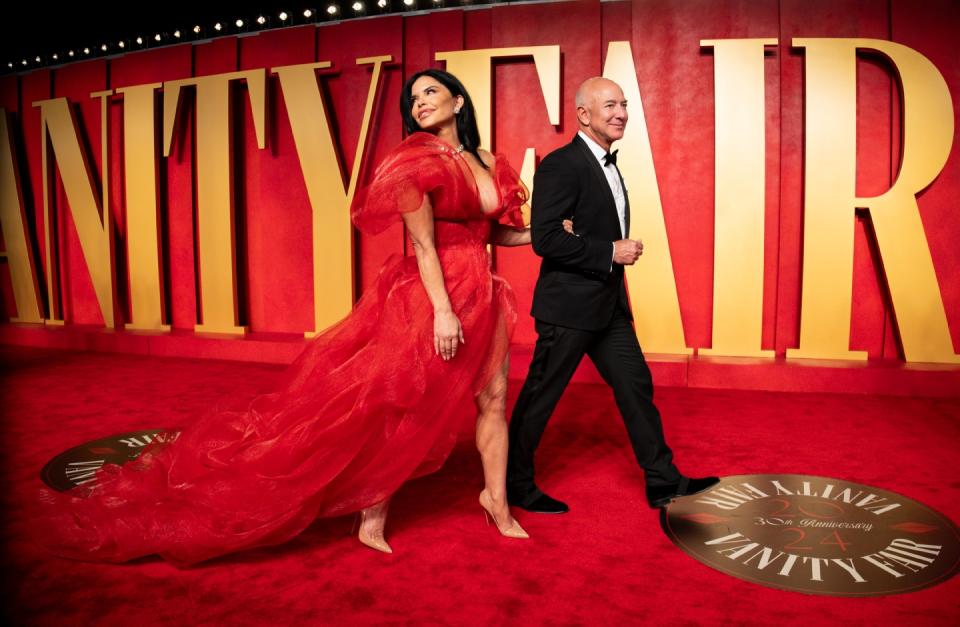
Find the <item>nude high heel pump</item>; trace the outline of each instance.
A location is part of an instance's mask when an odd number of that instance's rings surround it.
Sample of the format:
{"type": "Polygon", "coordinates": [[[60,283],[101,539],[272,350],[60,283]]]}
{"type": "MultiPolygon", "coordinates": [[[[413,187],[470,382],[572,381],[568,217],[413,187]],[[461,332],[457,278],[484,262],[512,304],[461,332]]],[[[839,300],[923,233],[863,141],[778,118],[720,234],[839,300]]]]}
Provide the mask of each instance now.
{"type": "Polygon", "coordinates": [[[490,519],[492,519],[498,530],[501,535],[506,537],[518,539],[527,539],[529,536],[516,520],[511,517],[512,523],[506,528],[502,527],[500,522],[493,513],[493,499],[485,489],[480,495],[479,500],[480,505],[484,512],[485,517],[489,526],[490,519]]]}
{"type": "Polygon", "coordinates": [[[355,523],[359,519],[359,527],[358,538],[361,543],[375,550],[390,554],[394,551],[385,540],[382,529],[375,533],[369,535],[365,532],[364,523],[367,517],[367,510],[361,510],[355,519],[355,523]]]}

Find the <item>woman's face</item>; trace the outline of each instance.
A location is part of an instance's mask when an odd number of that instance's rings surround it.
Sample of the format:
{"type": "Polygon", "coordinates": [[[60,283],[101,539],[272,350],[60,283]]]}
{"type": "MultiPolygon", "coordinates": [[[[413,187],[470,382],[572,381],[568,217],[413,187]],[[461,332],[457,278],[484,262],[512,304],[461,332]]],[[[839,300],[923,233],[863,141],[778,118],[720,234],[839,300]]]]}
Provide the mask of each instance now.
{"type": "Polygon", "coordinates": [[[435,132],[445,126],[455,124],[455,114],[463,105],[464,100],[462,96],[454,97],[450,91],[438,81],[427,75],[423,75],[412,84],[410,98],[411,114],[422,130],[435,132]]]}

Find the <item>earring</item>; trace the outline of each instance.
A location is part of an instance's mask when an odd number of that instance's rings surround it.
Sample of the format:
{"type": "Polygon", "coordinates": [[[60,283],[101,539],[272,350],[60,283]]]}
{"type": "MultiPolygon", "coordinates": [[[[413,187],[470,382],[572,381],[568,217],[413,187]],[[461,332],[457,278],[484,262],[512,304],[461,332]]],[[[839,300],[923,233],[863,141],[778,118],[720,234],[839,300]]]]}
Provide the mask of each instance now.
{"type": "Polygon", "coordinates": [[[455,115],[459,114],[460,110],[460,108],[455,108],[454,111],[455,115]]]}

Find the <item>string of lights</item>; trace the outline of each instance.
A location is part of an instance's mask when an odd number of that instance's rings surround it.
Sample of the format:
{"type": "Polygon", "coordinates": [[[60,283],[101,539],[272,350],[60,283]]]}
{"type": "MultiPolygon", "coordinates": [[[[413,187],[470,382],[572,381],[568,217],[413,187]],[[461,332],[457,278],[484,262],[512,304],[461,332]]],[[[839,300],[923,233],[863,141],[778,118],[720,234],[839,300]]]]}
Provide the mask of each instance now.
{"type": "MultiPolygon", "coordinates": [[[[342,2],[325,2],[316,6],[283,8],[268,10],[235,10],[229,19],[209,19],[209,11],[198,8],[193,19],[188,8],[183,11],[183,15],[157,20],[156,28],[132,33],[121,23],[113,23],[114,35],[94,38],[83,45],[64,45],[59,41],[42,40],[5,46],[6,58],[0,71],[7,73],[28,72],[39,68],[56,66],[92,58],[113,56],[132,51],[199,41],[234,34],[242,34],[309,24],[319,24],[399,13],[421,12],[497,4],[514,4],[539,0],[355,0],[342,2]],[[34,49],[28,53],[24,48],[34,49]]],[[[101,25],[100,32],[108,30],[101,25]]],[[[220,13],[229,14],[229,9],[220,13]]]]}

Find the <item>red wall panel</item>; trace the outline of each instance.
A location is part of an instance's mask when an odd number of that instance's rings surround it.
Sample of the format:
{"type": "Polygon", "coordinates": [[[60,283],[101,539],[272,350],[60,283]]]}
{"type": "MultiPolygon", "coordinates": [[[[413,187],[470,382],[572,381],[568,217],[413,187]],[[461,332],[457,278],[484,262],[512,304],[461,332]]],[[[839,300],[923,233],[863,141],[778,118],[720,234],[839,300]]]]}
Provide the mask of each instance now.
{"type": "MultiPolygon", "coordinates": [[[[634,1],[632,22],[634,55],[670,247],[687,347],[711,347],[713,284],[714,195],[714,156],[713,53],[699,46],[702,39],[777,38],[777,3],[773,0],[758,2],[700,0],[680,3],[634,1]]],[[[774,198],[776,175],[776,134],[779,98],[774,56],[769,56],[766,63],[767,153],[768,200],[774,198]]],[[[765,263],[772,263],[777,253],[768,236],[776,225],[775,212],[767,209],[765,263]]],[[[765,290],[765,312],[773,307],[770,289],[765,290]]],[[[764,336],[769,342],[772,316],[767,315],[764,336]]],[[[632,294],[642,294],[642,286],[633,286],[632,294]]],[[[765,274],[767,286],[775,274],[765,274]]]]}
{"type": "Polygon", "coordinates": [[[464,49],[464,27],[465,13],[460,11],[445,11],[412,16],[403,20],[404,39],[403,60],[404,76],[407,77],[425,68],[442,68],[443,63],[435,59],[436,52],[464,49]]]}
{"type": "MultiPolygon", "coordinates": [[[[318,78],[339,149],[345,182],[356,167],[354,157],[371,70],[354,62],[360,57],[391,54],[395,62],[384,70],[359,183],[368,182],[377,164],[403,138],[397,104],[404,78],[425,67],[442,67],[434,55],[447,50],[560,44],[561,48],[561,117],[559,126],[550,125],[531,58],[497,60],[494,65],[494,149],[520,170],[525,149],[534,147],[538,159],[571,139],[577,129],[572,102],[580,81],[599,73],[610,41],[631,41],[662,202],[688,347],[709,347],[712,341],[714,148],[713,53],[699,46],[700,39],[777,38],[780,46],[769,49],[765,64],[767,133],[763,345],[782,355],[799,341],[803,230],[804,54],[790,45],[794,37],[855,37],[892,39],[918,50],[943,73],[954,100],[955,120],[960,106],[960,64],[954,47],[960,8],[950,0],[915,3],[904,0],[641,0],[603,3],[593,0],[580,2],[517,4],[330,23],[139,52],[6,78],[0,84],[3,106],[15,114],[27,213],[39,239],[38,270],[44,264],[39,113],[33,101],[64,95],[73,103],[84,146],[100,185],[100,108],[90,91],[196,76],[322,60],[333,62],[318,78]]],[[[313,301],[310,207],[277,79],[268,78],[267,148],[257,148],[245,86],[234,89],[238,282],[241,290],[240,317],[253,331],[298,334],[311,326],[313,301]]],[[[192,330],[198,315],[195,227],[194,98],[188,89],[178,121],[171,156],[160,160],[163,261],[170,321],[177,329],[192,330]]],[[[858,62],[857,188],[859,195],[879,195],[891,185],[899,157],[899,101],[889,62],[867,53],[858,62]]],[[[851,349],[866,350],[871,358],[899,358],[895,325],[867,214],[856,216],[851,349]]],[[[960,269],[955,198],[960,196],[960,150],[955,146],[942,174],[918,199],[956,350],[960,345],[960,283],[952,279],[960,269]]],[[[60,214],[59,246],[65,316],[70,323],[102,325],[99,309],[58,182],[54,202],[60,214]]],[[[111,210],[116,221],[120,316],[128,318],[122,152],[122,99],[115,97],[111,106],[111,210]]],[[[516,340],[522,344],[534,341],[533,323],[528,314],[538,263],[529,249],[498,249],[495,264],[517,293],[521,315],[516,340]]],[[[371,284],[385,259],[405,249],[400,221],[378,237],[355,235],[354,269],[358,292],[371,284]]],[[[7,315],[13,312],[7,275],[0,287],[7,315]]]]}
{"type": "Polygon", "coordinates": [[[268,85],[267,97],[266,149],[258,149],[253,123],[244,124],[244,177],[235,179],[244,203],[238,209],[244,215],[246,259],[245,273],[248,278],[248,318],[251,330],[295,333],[311,327],[313,320],[313,298],[311,222],[312,212],[278,78],[269,74],[272,67],[315,62],[315,28],[307,26],[283,31],[272,31],[240,39],[240,70],[266,69],[268,85]]]}
{"type": "MultiPolygon", "coordinates": [[[[803,109],[803,51],[790,47],[792,39],[798,37],[858,37],[886,39],[889,31],[888,15],[885,4],[867,0],[819,1],[781,0],[780,5],[783,110],[781,132],[783,147],[781,155],[781,219],[777,327],[777,352],[799,345],[802,272],[803,109]]],[[[858,114],[865,116],[858,121],[858,189],[867,194],[889,184],[889,161],[890,139],[890,83],[884,71],[867,60],[858,62],[858,114]]],[[[871,358],[882,356],[885,325],[884,297],[873,263],[864,218],[858,218],[855,233],[854,281],[852,286],[854,301],[851,329],[851,350],[866,350],[871,358]]]]}
{"type": "MultiPolygon", "coordinates": [[[[531,58],[497,61],[495,67],[494,150],[506,156],[516,170],[520,170],[525,149],[535,147],[538,160],[555,149],[571,141],[578,129],[573,102],[576,91],[583,79],[601,74],[601,14],[599,2],[578,2],[570,5],[549,20],[539,19],[541,8],[537,5],[498,7],[492,11],[492,47],[551,45],[561,42],[561,89],[560,124],[556,128],[550,123],[535,66],[531,58]]],[[[497,271],[512,285],[517,297],[519,316],[515,339],[520,343],[533,343],[536,338],[532,317],[528,315],[532,304],[532,295],[539,268],[539,260],[529,247],[497,249],[497,271]]]]}
{"type": "MultiPolygon", "coordinates": [[[[19,132],[19,77],[11,75],[0,77],[0,106],[7,114],[7,124],[14,146],[20,143],[19,132]]],[[[7,318],[16,317],[16,310],[13,292],[11,275],[7,268],[7,263],[5,259],[0,261],[0,298],[2,298],[2,314],[7,318]]],[[[0,250],[6,250],[6,241],[0,228],[0,250]]]]}
{"type": "MultiPolygon", "coordinates": [[[[59,171],[55,163],[55,155],[52,150],[48,152],[48,165],[56,172],[54,190],[58,228],[58,246],[61,262],[59,266],[64,319],[77,324],[103,325],[104,321],[87,267],[67,199],[59,178],[59,171]]],[[[92,92],[105,90],[107,86],[107,63],[102,60],[93,60],[66,66],[54,75],[54,98],[66,97],[71,103],[82,146],[87,146],[85,152],[90,172],[98,196],[102,201],[101,174],[102,170],[101,111],[101,99],[89,97],[92,92]]]]}
{"type": "Polygon", "coordinates": [[[20,171],[21,187],[26,205],[25,212],[36,228],[38,249],[36,258],[39,286],[42,296],[43,302],[47,302],[46,244],[43,236],[45,220],[43,214],[43,177],[41,163],[40,116],[39,109],[32,106],[35,101],[49,99],[52,94],[52,73],[48,70],[42,70],[22,76],[20,83],[20,94],[19,119],[21,127],[20,132],[23,139],[22,147],[23,155],[21,162],[26,164],[27,171],[20,171]]]}
{"type": "Polygon", "coordinates": [[[493,27],[493,10],[484,10],[482,11],[468,11],[463,13],[464,21],[464,49],[482,49],[492,47],[493,27]]]}
{"type": "Polygon", "coordinates": [[[19,77],[15,75],[0,76],[0,107],[4,108],[10,114],[19,114],[19,77]]]}
{"type": "MultiPolygon", "coordinates": [[[[193,146],[192,119],[189,113],[181,126],[176,127],[170,158],[162,158],[161,97],[158,90],[156,103],[158,124],[157,131],[159,204],[161,231],[161,253],[160,266],[167,297],[166,317],[176,327],[192,329],[196,321],[196,292],[194,262],[193,222],[193,183],[192,164],[193,146]]],[[[110,87],[115,89],[192,77],[193,45],[180,45],[170,47],[136,52],[113,59],[110,65],[110,87]]],[[[115,189],[112,203],[125,212],[123,194],[123,178],[115,189]]],[[[117,246],[117,267],[127,266],[125,239],[120,237],[125,246],[117,246]]],[[[122,172],[123,152],[121,148],[113,153],[114,163],[113,173],[122,172]]],[[[115,99],[113,109],[122,109],[122,102],[115,99]]],[[[189,103],[183,111],[188,112],[192,110],[189,103]]],[[[122,139],[122,129],[115,136],[122,139]]],[[[121,220],[121,236],[124,231],[121,220]]]]}
{"type": "MultiPolygon", "coordinates": [[[[348,181],[355,165],[354,160],[368,89],[372,74],[371,65],[356,65],[356,58],[391,55],[395,63],[384,69],[380,95],[373,112],[375,119],[368,142],[368,153],[360,179],[361,184],[369,178],[385,152],[396,145],[402,139],[401,128],[396,108],[402,83],[403,23],[401,17],[392,16],[366,21],[345,22],[317,29],[318,60],[332,61],[334,71],[325,76],[323,83],[328,97],[328,114],[337,131],[341,153],[344,180],[348,181]]],[[[396,224],[376,236],[357,235],[355,256],[358,297],[361,290],[372,284],[384,262],[390,255],[403,253],[403,227],[399,220],[396,224]]]]}
{"type": "Polygon", "coordinates": [[[930,248],[948,319],[951,323],[951,333],[955,352],[960,352],[960,280],[960,249],[956,242],[959,233],[957,217],[960,194],[960,57],[958,53],[957,34],[960,30],[960,4],[951,0],[930,0],[920,3],[903,0],[892,0],[891,5],[891,39],[919,51],[935,65],[943,76],[952,96],[954,115],[954,130],[952,151],[939,177],[918,198],[921,217],[930,248]]]}

